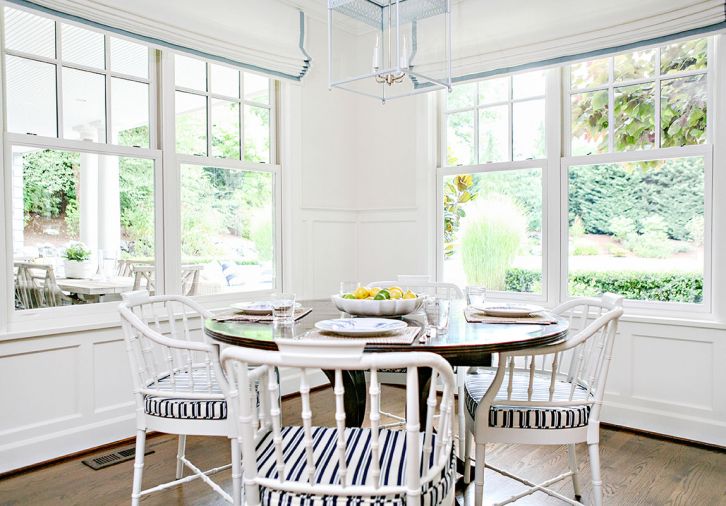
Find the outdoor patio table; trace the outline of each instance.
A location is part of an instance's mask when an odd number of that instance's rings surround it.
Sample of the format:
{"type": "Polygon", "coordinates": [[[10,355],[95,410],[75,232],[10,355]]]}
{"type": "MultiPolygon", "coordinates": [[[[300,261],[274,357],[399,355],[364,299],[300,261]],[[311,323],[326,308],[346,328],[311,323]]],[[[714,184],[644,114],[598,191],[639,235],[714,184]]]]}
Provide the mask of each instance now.
{"type": "Polygon", "coordinates": [[[106,295],[113,294],[119,294],[133,289],[134,277],[111,277],[104,280],[62,278],[57,280],[57,285],[61,290],[80,295],[88,299],[97,300],[106,295]]]}

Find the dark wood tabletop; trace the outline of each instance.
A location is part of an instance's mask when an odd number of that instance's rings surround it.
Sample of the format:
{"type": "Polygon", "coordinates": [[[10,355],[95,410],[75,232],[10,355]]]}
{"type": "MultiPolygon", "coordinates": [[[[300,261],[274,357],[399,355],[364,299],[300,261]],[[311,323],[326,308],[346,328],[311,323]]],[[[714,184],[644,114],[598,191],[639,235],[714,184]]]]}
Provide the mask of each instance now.
{"type": "MultiPolygon", "coordinates": [[[[418,337],[413,344],[389,344],[367,345],[365,350],[371,352],[414,351],[429,351],[439,354],[453,365],[471,366],[488,365],[492,353],[528,348],[550,344],[565,337],[568,330],[568,321],[559,318],[557,323],[545,325],[533,324],[492,324],[467,322],[463,314],[464,303],[453,303],[451,308],[449,329],[446,334],[439,334],[420,343],[418,337]]],[[[217,341],[229,344],[255,348],[276,350],[275,338],[302,338],[319,320],[338,318],[346,316],[336,309],[331,300],[302,300],[302,307],[312,307],[312,312],[289,327],[277,327],[269,323],[258,323],[234,321],[222,322],[210,319],[205,322],[205,331],[208,336],[217,341]]],[[[425,319],[424,314],[412,314],[402,318],[410,324],[422,327],[422,336],[425,319]]]]}

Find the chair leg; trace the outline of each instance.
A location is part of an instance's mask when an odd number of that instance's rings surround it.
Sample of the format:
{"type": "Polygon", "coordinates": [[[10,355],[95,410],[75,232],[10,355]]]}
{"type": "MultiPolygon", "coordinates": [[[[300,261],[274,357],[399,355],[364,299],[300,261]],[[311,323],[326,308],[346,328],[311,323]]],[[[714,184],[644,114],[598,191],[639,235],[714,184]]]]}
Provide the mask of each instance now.
{"type": "Polygon", "coordinates": [[[465,428],[464,443],[464,483],[469,485],[470,481],[471,469],[471,449],[472,437],[465,428]]]}
{"type": "Polygon", "coordinates": [[[570,469],[573,474],[572,479],[574,491],[574,497],[576,501],[581,501],[581,493],[576,456],[576,449],[575,444],[568,444],[568,455],[569,465],[570,469]]]}
{"type": "Polygon", "coordinates": [[[475,506],[482,506],[483,501],[484,485],[485,463],[485,457],[486,443],[482,443],[476,442],[476,457],[475,480],[475,506]]]}
{"type": "Polygon", "coordinates": [[[596,506],[602,506],[602,483],[600,469],[599,446],[598,442],[593,444],[588,444],[590,463],[592,474],[592,483],[593,487],[592,494],[592,503],[596,506]]]}
{"type": "Polygon", "coordinates": [[[231,449],[232,469],[233,493],[233,506],[241,506],[242,486],[241,453],[240,444],[237,438],[230,438],[231,449]]]}
{"type": "Polygon", "coordinates": [[[144,463],[146,433],[144,429],[137,429],[134,466],[134,471],[131,501],[133,506],[138,506],[139,502],[142,483],[142,479],[144,463]]]}
{"type": "Polygon", "coordinates": [[[186,435],[179,435],[178,438],[177,465],[176,463],[176,479],[180,479],[183,477],[184,469],[184,465],[182,461],[185,455],[186,439],[186,435]]]}
{"type": "Polygon", "coordinates": [[[460,385],[458,388],[458,423],[459,445],[459,455],[462,460],[466,457],[464,455],[465,451],[464,446],[465,446],[464,442],[467,437],[466,421],[464,413],[465,406],[464,399],[464,387],[460,385]]]}

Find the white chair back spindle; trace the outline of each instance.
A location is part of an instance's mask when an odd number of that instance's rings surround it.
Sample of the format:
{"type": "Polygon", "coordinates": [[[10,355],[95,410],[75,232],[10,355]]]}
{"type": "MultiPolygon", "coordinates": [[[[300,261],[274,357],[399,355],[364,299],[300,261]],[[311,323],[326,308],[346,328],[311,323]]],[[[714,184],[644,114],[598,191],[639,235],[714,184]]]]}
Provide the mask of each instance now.
{"type": "MultiPolygon", "coordinates": [[[[363,353],[363,345],[356,343],[332,344],[328,341],[299,341],[277,340],[279,352],[229,346],[222,352],[221,360],[229,381],[229,397],[230,415],[236,418],[243,451],[244,481],[246,504],[259,505],[270,492],[308,495],[316,498],[324,496],[352,497],[407,496],[407,501],[419,501],[421,493],[452,463],[451,419],[455,378],[449,364],[439,356],[428,353],[363,353]],[[380,436],[385,432],[380,425],[380,387],[378,369],[393,367],[407,369],[406,444],[404,482],[396,486],[384,483],[381,458],[385,446],[380,436]],[[370,439],[370,466],[363,484],[358,469],[349,467],[353,453],[360,450],[352,435],[354,430],[345,427],[344,384],[342,373],[347,370],[370,371],[369,401],[370,439]],[[315,414],[310,397],[309,373],[311,368],[330,368],[334,366],[334,420],[329,427],[331,439],[330,459],[321,462],[316,449],[316,436],[322,428],[312,425],[315,414]],[[282,427],[278,387],[275,372],[278,367],[294,368],[300,372],[301,409],[297,419],[302,435],[295,445],[302,448],[298,465],[305,464],[299,472],[292,473],[293,462],[285,459],[285,452],[291,452],[286,437],[291,426],[282,427]],[[444,385],[443,395],[437,396],[436,381],[432,381],[428,397],[428,414],[423,428],[419,424],[418,379],[417,367],[429,367],[444,385]],[[255,449],[265,437],[271,437],[275,462],[275,471],[263,476],[255,449]],[[256,398],[251,375],[268,384],[269,388],[260,399],[256,398]],[[319,481],[324,473],[331,473],[334,467],[337,474],[328,482],[319,481]],[[253,409],[257,404],[265,414],[252,417],[253,409]],[[438,409],[439,429],[434,431],[433,424],[438,409]],[[269,416],[272,421],[271,427],[265,423],[269,416]]],[[[327,408],[321,414],[329,414],[327,408]]]]}
{"type": "Polygon", "coordinates": [[[482,400],[482,405],[491,400],[491,405],[521,406],[530,404],[538,406],[575,406],[592,405],[592,417],[597,419],[603,395],[609,361],[619,318],[622,314],[622,298],[611,294],[607,294],[600,298],[580,298],[569,301],[555,308],[553,312],[567,319],[571,326],[569,335],[563,342],[532,350],[525,350],[500,354],[497,361],[505,367],[499,367],[492,386],[482,400]],[[526,392],[516,390],[514,379],[524,373],[528,378],[526,392]],[[558,382],[566,382],[570,384],[568,395],[555,397],[555,387],[558,382]],[[545,392],[537,388],[538,380],[545,379],[548,386],[545,392]],[[506,384],[506,389],[497,386],[506,384]]]}

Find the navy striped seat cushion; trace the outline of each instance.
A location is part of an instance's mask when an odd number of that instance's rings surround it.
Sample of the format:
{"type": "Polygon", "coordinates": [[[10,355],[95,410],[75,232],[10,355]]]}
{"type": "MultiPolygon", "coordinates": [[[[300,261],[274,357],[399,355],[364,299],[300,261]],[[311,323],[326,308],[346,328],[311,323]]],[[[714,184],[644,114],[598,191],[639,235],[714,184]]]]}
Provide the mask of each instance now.
{"type": "MultiPolygon", "coordinates": [[[[582,405],[557,407],[540,407],[496,405],[491,407],[489,413],[489,426],[505,428],[540,429],[566,429],[586,426],[589,420],[591,396],[584,387],[576,386],[573,395],[573,401],[582,401],[582,405]]],[[[467,377],[465,388],[465,406],[470,415],[475,418],[477,407],[494,379],[495,369],[480,369],[478,374],[472,374],[467,377]]],[[[528,396],[529,375],[515,373],[512,388],[512,400],[526,401],[528,396]]],[[[550,375],[542,376],[535,375],[532,400],[545,402],[549,400],[550,375]]],[[[553,401],[568,401],[572,383],[556,380],[553,401]]],[[[507,397],[507,377],[505,377],[497,396],[498,402],[507,397]]]]}
{"type": "Polygon", "coordinates": [[[164,418],[187,419],[220,420],[227,418],[227,405],[225,399],[213,398],[223,394],[215,378],[214,373],[208,374],[206,369],[194,369],[191,376],[186,372],[179,372],[174,375],[174,387],[171,376],[160,379],[157,383],[148,387],[162,391],[177,392],[180,396],[170,397],[164,397],[149,395],[144,396],[144,408],[146,413],[150,415],[164,418]],[[212,398],[208,399],[185,399],[182,394],[185,392],[210,393],[212,398]]]}
{"type": "MultiPolygon", "coordinates": [[[[349,505],[402,506],[407,502],[405,494],[393,496],[354,497],[336,496],[314,496],[261,487],[260,491],[262,503],[289,506],[345,506],[349,505]]],[[[371,429],[347,428],[345,432],[347,452],[346,456],[348,485],[372,485],[371,429]]],[[[402,431],[380,429],[379,434],[380,448],[379,463],[381,471],[381,485],[397,486],[405,484],[406,432],[402,431]]],[[[339,472],[336,429],[331,427],[313,427],[313,436],[315,471],[314,484],[339,484],[339,472]]],[[[282,428],[285,479],[305,482],[306,459],[303,427],[290,426],[282,428]]],[[[447,496],[454,485],[455,458],[452,450],[450,465],[433,481],[422,488],[421,505],[430,506],[440,504],[447,496]]],[[[278,479],[273,437],[271,431],[258,443],[256,451],[259,477],[278,479]]],[[[421,465],[433,466],[433,452],[428,462],[421,465]]]]}

